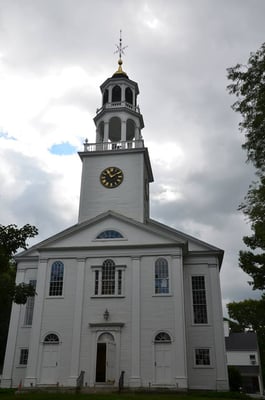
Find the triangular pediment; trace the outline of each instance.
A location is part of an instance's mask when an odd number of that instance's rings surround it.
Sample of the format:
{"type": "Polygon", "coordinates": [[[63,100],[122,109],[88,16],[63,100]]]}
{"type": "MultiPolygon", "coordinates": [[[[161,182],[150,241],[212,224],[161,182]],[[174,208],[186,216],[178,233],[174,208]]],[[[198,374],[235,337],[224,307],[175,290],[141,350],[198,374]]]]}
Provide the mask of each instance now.
{"type": "Polygon", "coordinates": [[[99,215],[94,218],[75,225],[35,245],[17,256],[17,258],[24,256],[36,256],[41,252],[46,250],[61,249],[72,249],[110,247],[126,247],[167,246],[182,247],[185,253],[190,252],[217,252],[221,254],[222,250],[208,244],[174,229],[153,220],[148,220],[145,224],[111,211],[99,215]],[[117,231],[120,237],[116,238],[108,238],[102,237],[102,233],[108,231],[117,231]]]}

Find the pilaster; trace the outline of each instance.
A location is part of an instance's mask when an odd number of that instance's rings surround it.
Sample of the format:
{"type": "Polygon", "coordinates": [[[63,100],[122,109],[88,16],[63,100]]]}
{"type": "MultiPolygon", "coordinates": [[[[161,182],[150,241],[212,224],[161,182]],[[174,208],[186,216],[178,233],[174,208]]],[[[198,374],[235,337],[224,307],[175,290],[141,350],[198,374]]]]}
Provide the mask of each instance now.
{"type": "Polygon", "coordinates": [[[171,289],[174,291],[175,299],[174,303],[175,325],[175,333],[176,331],[175,344],[176,369],[175,382],[177,389],[187,389],[187,369],[186,352],[187,354],[186,345],[185,318],[184,301],[184,293],[183,270],[183,266],[182,255],[172,257],[172,282],[174,282],[174,287],[171,289]]]}
{"type": "Polygon", "coordinates": [[[226,354],[225,347],[224,330],[223,319],[219,317],[222,316],[221,295],[219,275],[219,269],[217,264],[209,265],[209,271],[211,284],[212,294],[211,292],[212,298],[211,304],[212,310],[212,317],[213,327],[215,346],[216,370],[216,390],[221,391],[228,390],[228,381],[226,363],[226,354]]]}
{"type": "MultiPolygon", "coordinates": [[[[4,367],[2,376],[1,381],[1,388],[7,388],[12,387],[12,374],[14,366],[15,360],[15,355],[17,335],[19,327],[19,323],[20,313],[21,306],[17,304],[13,303],[12,308],[10,321],[9,328],[8,338],[7,343],[5,356],[4,367]]],[[[18,270],[16,277],[16,284],[20,284],[20,283],[24,282],[25,274],[25,270],[18,270]]]]}
{"type": "Polygon", "coordinates": [[[75,294],[76,292],[75,301],[75,308],[73,325],[72,342],[71,363],[70,376],[68,379],[68,386],[76,386],[76,380],[79,375],[80,371],[79,369],[80,357],[81,330],[82,324],[82,311],[83,301],[84,281],[85,259],[77,259],[77,272],[76,287],[75,294]]]}
{"type": "Polygon", "coordinates": [[[38,379],[37,373],[38,367],[38,362],[40,354],[41,326],[42,317],[45,298],[45,289],[46,281],[47,267],[48,261],[45,259],[40,259],[38,269],[36,289],[37,296],[35,298],[33,320],[31,331],[28,363],[26,375],[24,382],[24,386],[27,387],[36,386],[38,379]]]}
{"type": "Polygon", "coordinates": [[[129,381],[129,387],[141,387],[140,366],[140,300],[140,257],[132,258],[132,281],[131,285],[132,289],[132,305],[131,316],[132,314],[131,323],[131,360],[131,375],[129,381]]]}

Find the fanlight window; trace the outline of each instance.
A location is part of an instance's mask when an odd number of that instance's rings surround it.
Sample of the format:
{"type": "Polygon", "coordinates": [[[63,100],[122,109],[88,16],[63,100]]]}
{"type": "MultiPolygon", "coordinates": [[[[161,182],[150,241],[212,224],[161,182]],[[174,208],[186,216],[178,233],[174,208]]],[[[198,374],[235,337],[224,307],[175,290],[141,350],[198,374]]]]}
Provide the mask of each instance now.
{"type": "Polygon", "coordinates": [[[157,334],[155,338],[155,342],[158,343],[171,343],[171,339],[168,333],[164,332],[161,332],[157,334]]]}
{"type": "Polygon", "coordinates": [[[49,344],[57,344],[59,343],[59,339],[57,335],[53,333],[51,333],[47,335],[46,336],[44,340],[44,343],[49,344]]]}
{"type": "Polygon", "coordinates": [[[113,230],[106,230],[102,232],[95,238],[98,239],[112,239],[123,238],[123,237],[120,232],[113,230]]]}

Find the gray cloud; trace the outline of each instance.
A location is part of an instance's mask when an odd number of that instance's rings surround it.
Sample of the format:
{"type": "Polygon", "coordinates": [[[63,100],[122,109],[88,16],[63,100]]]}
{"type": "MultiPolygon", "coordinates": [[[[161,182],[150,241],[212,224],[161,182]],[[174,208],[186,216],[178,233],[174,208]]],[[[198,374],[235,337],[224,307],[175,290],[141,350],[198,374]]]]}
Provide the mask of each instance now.
{"type": "MultiPolygon", "coordinates": [[[[124,69],[131,79],[138,82],[140,90],[139,101],[146,125],[143,135],[149,150],[155,177],[152,187],[151,209],[152,217],[220,247],[226,251],[221,277],[224,301],[257,296],[246,283],[248,277],[237,267],[237,254],[242,245],[241,237],[250,230],[237,209],[254,177],[253,169],[245,163],[245,155],[241,148],[244,137],[238,130],[239,117],[230,108],[234,100],[227,92],[226,68],[246,61],[251,51],[255,51],[264,40],[264,25],[265,3],[258,0],[223,0],[190,0],[155,0],[143,2],[139,0],[97,0],[22,0],[0,0],[0,128],[4,127],[5,132],[27,141],[13,148],[2,139],[0,169],[1,188],[0,195],[2,223],[32,223],[40,228],[40,240],[76,222],[79,192],[74,183],[80,177],[80,165],[71,158],[50,156],[51,169],[47,167],[48,148],[62,140],[65,128],[76,115],[66,107],[76,108],[88,126],[80,133],[78,124],[73,123],[73,137],[67,136],[67,141],[75,145],[87,133],[90,142],[95,138],[93,119],[96,108],[101,106],[99,85],[117,69],[117,55],[113,55],[119,34],[119,28],[123,29],[124,45],[129,45],[124,58],[124,69]],[[9,108],[2,111],[11,92],[14,98],[21,94],[17,79],[27,79],[29,84],[35,85],[48,76],[60,76],[63,68],[78,67],[85,75],[61,92],[55,93],[33,113],[25,126],[21,124],[20,109],[12,109],[12,100],[9,108]],[[54,116],[48,119],[49,111],[62,108],[63,126],[54,116]],[[12,87],[4,94],[2,77],[10,76],[12,87]],[[64,194],[68,178],[73,188],[71,196],[64,194]],[[170,201],[161,195],[169,190],[174,194],[170,201]],[[172,144],[176,144],[176,155],[167,153],[172,144]],[[32,153],[21,149],[32,143],[32,153]],[[5,114],[10,112],[15,117],[7,119],[5,114]]],[[[44,96],[42,85],[33,93],[44,96]]],[[[31,107],[28,92],[23,94],[31,107]]]]}

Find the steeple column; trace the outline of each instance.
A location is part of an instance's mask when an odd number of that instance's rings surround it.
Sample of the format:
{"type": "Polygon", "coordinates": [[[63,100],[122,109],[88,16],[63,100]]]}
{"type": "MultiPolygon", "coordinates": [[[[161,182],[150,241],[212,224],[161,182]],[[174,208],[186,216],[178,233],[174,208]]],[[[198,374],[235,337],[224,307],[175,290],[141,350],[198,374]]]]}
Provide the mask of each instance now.
{"type": "Polygon", "coordinates": [[[109,121],[105,121],[104,124],[104,143],[107,142],[108,142],[109,136],[109,121]]]}
{"type": "Polygon", "coordinates": [[[111,84],[108,89],[108,103],[111,103],[112,101],[112,90],[113,86],[111,84]]]}
{"type": "Polygon", "coordinates": [[[137,141],[141,139],[141,131],[139,126],[137,124],[135,127],[135,140],[137,141]]]}
{"type": "Polygon", "coordinates": [[[121,102],[124,103],[125,101],[125,86],[124,85],[120,85],[121,87],[121,102]]]}
{"type": "Polygon", "coordinates": [[[126,120],[122,120],[121,127],[121,140],[122,142],[126,142],[126,120]]]}

